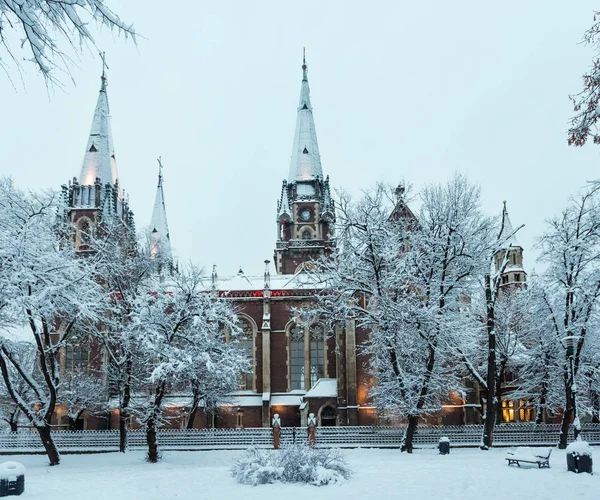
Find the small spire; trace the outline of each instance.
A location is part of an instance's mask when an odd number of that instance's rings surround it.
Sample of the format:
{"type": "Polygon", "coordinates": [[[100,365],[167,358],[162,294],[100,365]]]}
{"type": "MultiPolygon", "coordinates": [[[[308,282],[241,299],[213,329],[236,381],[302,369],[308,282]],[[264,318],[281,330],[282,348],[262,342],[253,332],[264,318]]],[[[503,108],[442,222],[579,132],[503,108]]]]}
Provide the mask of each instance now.
{"type": "Polygon", "coordinates": [[[503,207],[501,223],[500,231],[498,237],[499,242],[506,247],[519,246],[516,239],[515,234],[516,231],[514,229],[507,210],[506,201],[503,201],[503,207]]]}
{"type": "Polygon", "coordinates": [[[157,160],[159,165],[158,182],[153,211],[150,224],[151,240],[151,254],[153,258],[161,254],[170,261],[172,258],[172,252],[166,212],[166,208],[164,198],[162,169],[163,167],[160,156],[157,160]]]}
{"type": "Polygon", "coordinates": [[[270,262],[268,259],[264,261],[265,265],[264,280],[264,288],[265,290],[270,289],[270,273],[269,266],[270,262]]]}
{"type": "Polygon", "coordinates": [[[212,290],[215,291],[217,290],[218,277],[217,272],[217,268],[216,264],[213,264],[212,270],[211,281],[212,290]]]}

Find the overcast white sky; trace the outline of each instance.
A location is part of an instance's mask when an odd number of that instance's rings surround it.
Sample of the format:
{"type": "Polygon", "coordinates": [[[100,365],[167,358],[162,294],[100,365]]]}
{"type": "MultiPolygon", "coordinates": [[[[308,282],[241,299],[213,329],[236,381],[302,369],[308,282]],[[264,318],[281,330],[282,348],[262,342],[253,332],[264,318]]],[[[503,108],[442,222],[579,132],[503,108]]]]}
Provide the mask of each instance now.
{"type": "MultiPolygon", "coordinates": [[[[300,87],[302,46],[306,46],[313,105],[323,167],[334,185],[356,194],[380,181],[396,184],[403,178],[417,189],[429,182],[443,181],[459,170],[481,186],[486,211],[498,214],[505,199],[514,224],[527,224],[518,238],[526,251],[526,269],[534,267],[532,244],[544,227],[544,220],[564,207],[568,196],[599,175],[600,147],[568,148],[565,136],[572,108],[567,96],[580,90],[582,73],[590,66],[593,50],[578,43],[584,30],[591,24],[597,1],[427,1],[419,2],[311,1],[190,1],[168,2],[153,0],[106,0],[109,5],[144,36],[136,46],[105,33],[96,38],[107,55],[112,125],[121,185],[129,192],[138,228],[148,225],[155,192],[158,155],[162,155],[165,171],[165,194],[172,242],[179,259],[209,266],[216,262],[220,276],[235,273],[240,263],[247,273],[262,273],[264,258],[272,259],[276,235],[275,210],[283,179],[287,177],[300,87]]],[[[48,93],[41,78],[30,68],[16,92],[1,73],[0,175],[11,175],[19,185],[34,188],[56,187],[79,174],[100,82],[101,65],[98,57],[87,52],[72,72],[77,86],[48,93]]]]}

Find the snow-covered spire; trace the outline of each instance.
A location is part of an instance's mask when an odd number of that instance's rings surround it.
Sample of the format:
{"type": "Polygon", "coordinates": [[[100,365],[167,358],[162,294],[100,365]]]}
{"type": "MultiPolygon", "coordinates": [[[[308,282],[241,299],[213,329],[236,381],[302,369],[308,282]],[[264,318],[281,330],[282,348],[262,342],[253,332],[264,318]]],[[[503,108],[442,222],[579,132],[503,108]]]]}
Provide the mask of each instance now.
{"type": "Polygon", "coordinates": [[[307,74],[307,66],[304,52],[303,57],[303,75],[299,103],[297,113],[297,118],[288,182],[306,181],[315,180],[317,177],[322,178],[323,176],[312,107],[310,100],[310,91],[307,74]]]}
{"type": "Polygon", "coordinates": [[[102,186],[108,183],[112,185],[116,183],[118,176],[110,124],[109,107],[106,88],[107,86],[107,80],[104,71],[104,58],[103,60],[103,73],[101,79],[101,86],[95,110],[87,146],[79,179],[79,183],[85,186],[94,185],[96,178],[99,178],[102,186]]]}
{"type": "Polygon", "coordinates": [[[150,226],[151,236],[151,256],[156,257],[159,253],[163,257],[170,260],[172,256],[171,246],[167,220],[166,209],[164,200],[162,166],[161,158],[158,158],[159,169],[157,189],[155,199],[150,226]]]}
{"type": "Polygon", "coordinates": [[[518,247],[519,245],[516,239],[515,232],[510,219],[506,206],[506,200],[503,203],[503,208],[501,224],[500,232],[498,238],[499,241],[503,248],[514,247],[518,247]]]}

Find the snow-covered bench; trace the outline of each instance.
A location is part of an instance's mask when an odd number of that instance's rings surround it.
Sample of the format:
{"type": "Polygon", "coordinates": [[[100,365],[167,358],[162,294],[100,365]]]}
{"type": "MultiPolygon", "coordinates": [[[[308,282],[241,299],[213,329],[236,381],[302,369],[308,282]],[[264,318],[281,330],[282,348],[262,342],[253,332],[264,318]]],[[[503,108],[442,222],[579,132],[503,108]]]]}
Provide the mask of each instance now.
{"type": "Polygon", "coordinates": [[[506,456],[505,460],[507,460],[509,466],[515,464],[520,467],[520,463],[526,463],[537,464],[539,468],[550,468],[549,459],[553,448],[541,448],[519,447],[513,451],[509,451],[506,456]]]}

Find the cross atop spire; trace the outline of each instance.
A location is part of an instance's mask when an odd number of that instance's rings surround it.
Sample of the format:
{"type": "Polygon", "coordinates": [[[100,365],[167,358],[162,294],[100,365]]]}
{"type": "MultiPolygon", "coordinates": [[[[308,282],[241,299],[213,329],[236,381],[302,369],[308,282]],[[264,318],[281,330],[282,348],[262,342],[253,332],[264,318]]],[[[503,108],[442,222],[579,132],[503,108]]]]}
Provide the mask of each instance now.
{"type": "Polygon", "coordinates": [[[318,177],[322,178],[323,176],[312,107],[310,99],[310,90],[308,82],[305,50],[303,50],[303,63],[302,65],[303,75],[299,102],[297,110],[297,118],[288,182],[293,183],[299,181],[307,181],[314,180],[318,177]]]}
{"type": "Polygon", "coordinates": [[[106,64],[105,53],[106,52],[99,52],[100,57],[102,61],[102,74],[101,79],[104,87],[106,84],[106,78],[105,69],[109,69],[108,65],[106,64]]]}
{"type": "Polygon", "coordinates": [[[101,53],[103,68],[101,79],[101,85],[93,118],[89,137],[79,178],[79,183],[83,185],[94,185],[98,177],[102,186],[109,184],[114,186],[117,182],[118,175],[110,123],[110,112],[106,89],[106,81],[105,68],[109,68],[105,63],[104,53],[101,53]]]}

